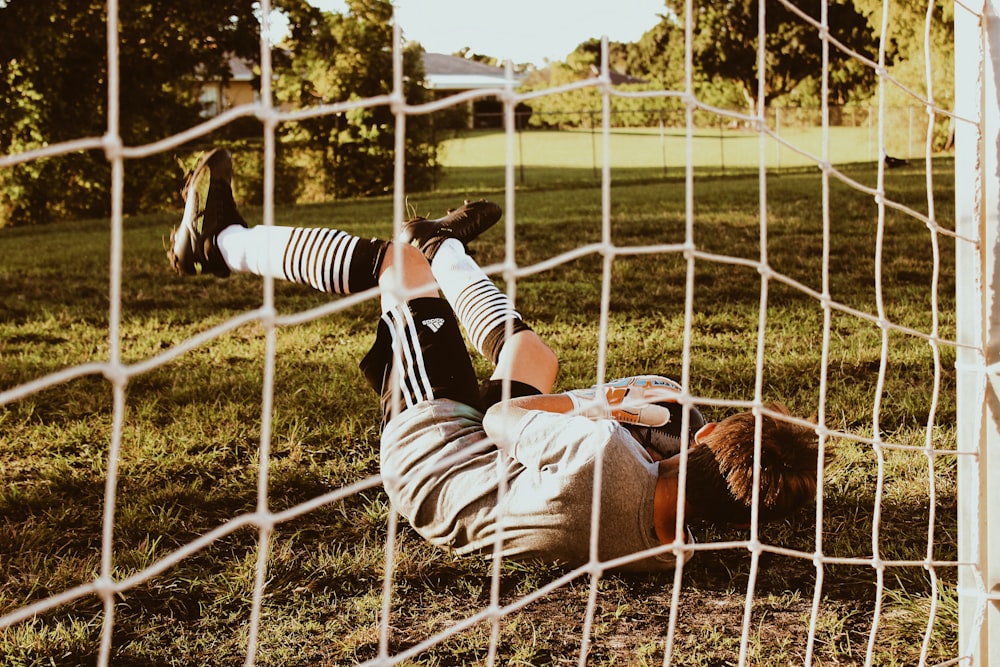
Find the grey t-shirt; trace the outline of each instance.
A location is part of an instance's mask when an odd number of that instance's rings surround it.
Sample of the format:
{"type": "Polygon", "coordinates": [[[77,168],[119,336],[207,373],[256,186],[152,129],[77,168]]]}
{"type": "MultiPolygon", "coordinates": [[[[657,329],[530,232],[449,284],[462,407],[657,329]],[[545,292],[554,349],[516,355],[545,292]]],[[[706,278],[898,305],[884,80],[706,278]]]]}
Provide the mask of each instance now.
{"type": "MultiPolygon", "coordinates": [[[[520,423],[512,459],[496,449],[483,430],[481,413],[466,405],[441,399],[415,405],[393,418],[382,433],[381,456],[385,488],[394,506],[426,540],[461,554],[492,551],[498,531],[502,526],[503,556],[519,559],[543,559],[577,566],[589,560],[594,474],[599,461],[602,466],[598,558],[605,561],[660,546],[653,528],[653,503],[658,466],[627,430],[613,422],[532,410],[520,423]]],[[[675,564],[674,554],[666,552],[618,566],[621,570],[642,571],[671,570],[675,564]]]]}

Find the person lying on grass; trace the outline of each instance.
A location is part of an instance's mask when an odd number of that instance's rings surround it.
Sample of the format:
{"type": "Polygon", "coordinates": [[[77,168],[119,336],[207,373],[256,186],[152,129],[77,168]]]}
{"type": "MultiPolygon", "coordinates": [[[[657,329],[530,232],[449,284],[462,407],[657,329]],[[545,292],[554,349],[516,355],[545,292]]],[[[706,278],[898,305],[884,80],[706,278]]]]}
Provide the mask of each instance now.
{"type": "MultiPolygon", "coordinates": [[[[233,202],[231,155],[221,148],[203,155],[185,186],[185,217],[172,234],[168,257],[177,274],[228,276],[234,270],[296,282],[342,296],[379,286],[382,312],[373,346],[359,363],[365,378],[380,397],[382,428],[380,447],[381,476],[391,504],[427,541],[458,554],[501,552],[504,558],[552,560],[573,568],[591,561],[591,532],[595,478],[601,470],[596,558],[624,571],[672,570],[684,544],[684,534],[677,534],[682,427],[687,429],[688,451],[683,516],[723,524],[750,524],[756,420],[751,411],[708,424],[694,406],[682,403],[682,387],[667,378],[646,374],[587,389],[551,394],[558,367],[557,357],[469,255],[467,245],[500,219],[501,208],[484,200],[468,203],[438,219],[416,218],[405,223],[400,248],[386,240],[364,239],[336,229],[269,226],[248,227],[233,202]],[[461,329],[476,349],[494,363],[492,377],[479,383],[461,329]]],[[[782,519],[813,499],[816,485],[817,445],[814,430],[788,419],[785,408],[773,403],[761,415],[759,519],[782,519]]]]}

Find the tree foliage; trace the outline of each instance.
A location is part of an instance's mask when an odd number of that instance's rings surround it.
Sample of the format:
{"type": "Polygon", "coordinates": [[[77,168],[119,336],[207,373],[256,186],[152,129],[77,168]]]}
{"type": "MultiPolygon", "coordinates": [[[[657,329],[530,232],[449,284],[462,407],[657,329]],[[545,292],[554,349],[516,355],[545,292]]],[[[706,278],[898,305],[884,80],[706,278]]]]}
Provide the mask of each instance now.
{"type": "MultiPolygon", "coordinates": [[[[389,94],[393,90],[391,3],[387,0],[349,0],[347,14],[321,12],[301,0],[284,2],[290,24],[290,35],[285,45],[291,55],[288,66],[279,70],[276,94],[282,103],[299,108],[358,100],[389,94]]],[[[377,194],[389,191],[393,185],[395,150],[395,117],[387,104],[298,121],[283,127],[283,135],[291,143],[304,145],[315,155],[322,181],[322,194],[338,197],[377,194]]],[[[423,189],[431,184],[436,167],[436,149],[427,117],[417,115],[406,118],[406,188],[423,189]]],[[[418,48],[410,47],[404,51],[404,96],[409,104],[426,102],[422,61],[418,48]]]]}
{"type": "MultiPolygon", "coordinates": [[[[911,3],[898,1],[889,3],[888,33],[885,37],[891,58],[887,71],[899,83],[920,95],[932,93],[936,105],[950,110],[954,103],[954,2],[947,0],[934,0],[931,4],[928,22],[928,3],[911,3]],[[924,60],[930,50],[930,79],[928,83],[924,60]]],[[[856,6],[865,15],[874,34],[881,37],[884,5],[882,0],[854,0],[856,6]]],[[[888,104],[910,105],[915,103],[909,93],[894,84],[886,87],[888,104]]],[[[949,124],[947,119],[939,118],[935,131],[938,144],[944,144],[948,136],[949,124]]]]}
{"type": "MultiPolygon", "coordinates": [[[[694,3],[692,50],[692,92],[706,104],[727,108],[743,105],[755,114],[758,102],[818,106],[818,90],[823,66],[820,31],[779,0],[765,0],[766,28],[764,87],[759,88],[757,72],[758,62],[759,0],[727,0],[694,3]]],[[[636,42],[627,44],[609,43],[609,67],[649,82],[640,88],[682,90],[686,87],[684,11],[687,4],[680,0],[665,0],[665,11],[658,22],[636,42]]],[[[865,100],[871,96],[876,77],[874,69],[832,44],[829,53],[830,102],[837,104],[865,100]]],[[[848,0],[830,0],[827,9],[830,34],[846,48],[874,59],[878,44],[865,16],[848,0]]],[[[580,44],[564,63],[554,64],[544,85],[558,85],[587,76],[589,68],[600,63],[600,41],[589,40],[580,44]]],[[[559,102],[546,100],[534,106],[554,122],[576,124],[572,119],[558,117],[553,108],[559,103],[583,110],[598,104],[594,91],[586,90],[560,96],[559,102]]],[[[677,100],[646,99],[646,123],[664,119],[664,113],[676,119],[677,100]]],[[[640,118],[630,102],[615,97],[611,104],[617,118],[640,118]]],[[[821,0],[796,0],[798,11],[819,21],[822,4],[821,0]]]]}
{"type": "Polygon", "coordinates": [[[630,73],[642,73],[641,76],[655,82],[664,89],[678,89],[683,87],[685,75],[684,48],[684,34],[683,27],[662,17],[659,22],[643,34],[641,38],[628,49],[625,66],[630,73]]]}
{"type": "MultiPolygon", "coordinates": [[[[14,154],[73,139],[104,136],[108,127],[108,59],[104,0],[0,0],[0,153],[14,154]]],[[[199,79],[226,80],[230,55],[255,65],[260,55],[257,0],[128,0],[119,8],[120,132],[127,145],[143,145],[200,123],[199,79]]],[[[758,0],[695,2],[692,75],[695,95],[706,104],[725,107],[783,104],[809,106],[817,103],[822,64],[819,30],[778,0],[763,0],[766,19],[764,88],[757,86],[758,0]]],[[[391,0],[349,0],[345,15],[320,12],[305,0],[273,0],[273,6],[287,15],[291,32],[282,49],[274,51],[276,98],[285,106],[304,108],[383,95],[392,91],[391,0]]],[[[927,6],[896,0],[827,0],[829,33],[847,48],[875,61],[880,40],[884,40],[889,74],[902,85],[886,84],[890,105],[911,105],[931,87],[936,104],[947,109],[953,105],[953,2],[933,0],[928,22],[927,6]],[[890,11],[888,35],[881,35],[882,11],[890,11]],[[928,83],[923,58],[930,49],[931,78],[928,83]]],[[[282,191],[295,189],[294,168],[310,176],[298,186],[314,188],[317,198],[382,193],[392,187],[395,153],[395,118],[388,104],[280,125],[279,167],[282,191]]],[[[104,216],[110,211],[110,168],[102,151],[79,152],[0,170],[0,225],[62,218],[104,216]]],[[[666,0],[660,20],[635,43],[609,43],[611,68],[648,81],[638,89],[680,90],[685,87],[684,1],[666,0]]],[[[173,200],[182,170],[174,156],[161,154],[126,164],[125,213],[157,208],[173,200]]],[[[877,80],[875,70],[831,43],[828,77],[832,104],[871,101],[877,80]]],[[[534,125],[599,123],[600,100],[594,87],[532,100],[534,125]]],[[[437,148],[429,116],[406,117],[406,188],[421,189],[434,181],[437,148]]],[[[532,75],[527,88],[554,86],[587,77],[600,62],[600,41],[593,39],[581,43],[566,59],[532,75]]],[[[616,97],[612,98],[615,124],[656,124],[680,105],[677,99],[616,97]]],[[[404,54],[406,101],[416,104],[426,101],[419,44],[410,44],[404,54]]],[[[818,21],[823,0],[793,0],[798,11],[818,21]]],[[[941,118],[935,131],[941,143],[947,135],[947,121],[941,118]]],[[[467,48],[462,55],[486,63],[492,59],[467,48]]]]}
{"type": "MultiPolygon", "coordinates": [[[[608,42],[608,66],[614,72],[630,75],[641,81],[616,85],[617,90],[634,92],[684,89],[685,82],[683,28],[674,21],[663,19],[634,43],[608,42]]],[[[603,122],[601,92],[595,86],[532,99],[530,125],[538,126],[594,127],[603,122]]],[[[641,97],[613,96],[610,101],[612,126],[682,126],[685,122],[684,103],[675,97],[641,97]]],[[[530,90],[562,85],[594,76],[601,70],[601,40],[592,39],[582,43],[562,62],[553,63],[544,72],[531,74],[524,87],[530,90]]],[[[703,101],[716,106],[728,107],[739,101],[738,93],[733,84],[721,78],[711,79],[696,68],[694,74],[696,92],[703,101]]],[[[709,118],[709,114],[696,114],[695,123],[717,122],[717,118],[709,118]]]]}
{"type": "MultiPolygon", "coordinates": [[[[104,0],[8,0],[0,5],[0,152],[16,153],[77,138],[104,136],[108,126],[108,62],[106,13],[104,0]]],[[[120,4],[119,33],[120,95],[118,99],[122,139],[129,145],[144,144],[179,131],[199,121],[196,89],[191,85],[197,73],[227,75],[227,53],[253,60],[258,48],[259,25],[253,0],[132,0],[120,4]]],[[[81,152],[0,171],[0,224],[44,221],[56,217],[102,216],[110,212],[109,167],[103,153],[81,152]]],[[[179,167],[166,155],[128,162],[124,211],[133,212],[176,191],[179,167]]]]}
{"type": "MultiPolygon", "coordinates": [[[[12,154],[83,137],[101,137],[108,132],[108,54],[104,0],[0,0],[0,152],[12,154]]],[[[118,48],[120,68],[120,133],[126,145],[143,145],[177,133],[202,122],[201,81],[228,81],[233,56],[253,66],[259,62],[260,38],[259,5],[256,0],[132,0],[120,3],[118,48]]],[[[382,95],[392,92],[391,7],[389,0],[350,0],[345,15],[321,12],[302,0],[275,0],[274,7],[289,17],[291,32],[286,48],[272,51],[277,78],[273,83],[279,102],[299,108],[382,95]]],[[[279,197],[296,189],[291,163],[323,185],[324,193],[339,196],[382,193],[392,187],[395,152],[395,119],[387,104],[279,126],[279,197]],[[297,153],[301,146],[321,156],[317,163],[297,153]]],[[[0,225],[42,222],[57,218],[101,217],[110,214],[110,166],[103,151],[85,151],[33,162],[0,171],[0,225]]],[[[160,154],[126,163],[125,213],[156,209],[175,202],[177,187],[184,175],[178,156],[160,154]]],[[[415,189],[432,183],[436,152],[427,120],[418,116],[407,118],[407,185],[415,189]]],[[[410,50],[405,57],[406,101],[423,102],[423,72],[419,52],[410,50]]],[[[228,141],[260,130],[254,119],[226,126],[207,141],[228,141]]],[[[243,161],[249,169],[260,167],[250,150],[243,161]]]]}
{"type": "MultiPolygon", "coordinates": [[[[755,109],[761,95],[758,79],[759,0],[724,0],[717,2],[701,2],[695,6],[693,49],[694,65],[709,78],[721,78],[736,82],[740,87],[749,107],[755,109]]],[[[765,104],[793,92],[798,85],[810,78],[818,79],[822,69],[821,41],[819,31],[778,0],[765,0],[766,29],[763,98],[765,104]]],[[[831,0],[827,6],[830,35],[848,48],[872,59],[878,46],[864,15],[857,11],[850,0],[831,0]]],[[[832,46],[828,52],[832,101],[843,103],[856,95],[866,96],[875,80],[874,70],[864,66],[846,52],[832,46]]],[[[793,3],[799,11],[819,22],[821,15],[822,0],[797,0],[793,3]]],[[[665,0],[671,16],[683,26],[685,4],[679,0],[665,0]]]]}

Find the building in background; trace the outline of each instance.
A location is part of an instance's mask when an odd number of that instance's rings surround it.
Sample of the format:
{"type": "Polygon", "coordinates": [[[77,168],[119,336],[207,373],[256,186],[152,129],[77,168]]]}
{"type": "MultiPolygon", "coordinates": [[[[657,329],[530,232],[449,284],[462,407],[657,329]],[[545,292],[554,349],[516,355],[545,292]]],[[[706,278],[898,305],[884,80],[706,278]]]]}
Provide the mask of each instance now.
{"type": "Polygon", "coordinates": [[[231,57],[229,61],[230,76],[227,80],[217,79],[208,79],[203,81],[199,99],[202,105],[202,117],[207,118],[212,118],[236,106],[255,103],[260,99],[258,79],[250,64],[237,57],[231,57]]]}
{"type": "MultiPolygon", "coordinates": [[[[426,87],[435,99],[467,91],[502,88],[507,84],[506,69],[464,58],[444,54],[423,52],[426,87]]],[[[207,79],[203,81],[200,96],[203,118],[213,118],[239,105],[256,103],[260,100],[259,87],[259,78],[252,65],[241,59],[234,57],[229,60],[230,73],[227,79],[207,79]]],[[[502,103],[494,97],[470,100],[466,105],[450,109],[441,115],[441,126],[461,128],[486,127],[502,127],[502,103]]],[[[522,73],[513,73],[512,84],[515,89],[520,87],[525,77],[522,73]]],[[[519,110],[519,115],[529,111],[525,108],[519,110]]]]}

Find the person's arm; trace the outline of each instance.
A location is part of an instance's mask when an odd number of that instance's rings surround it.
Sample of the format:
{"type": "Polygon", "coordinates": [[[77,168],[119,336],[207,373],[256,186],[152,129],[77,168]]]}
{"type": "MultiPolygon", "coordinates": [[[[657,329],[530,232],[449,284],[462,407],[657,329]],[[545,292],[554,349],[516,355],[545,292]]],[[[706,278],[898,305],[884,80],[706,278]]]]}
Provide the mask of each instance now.
{"type": "Polygon", "coordinates": [[[566,394],[543,394],[520,397],[498,403],[489,408],[483,419],[484,430],[493,440],[499,449],[511,457],[515,458],[515,446],[523,428],[525,418],[535,411],[558,413],[570,413],[574,408],[573,401],[566,394]]]}

